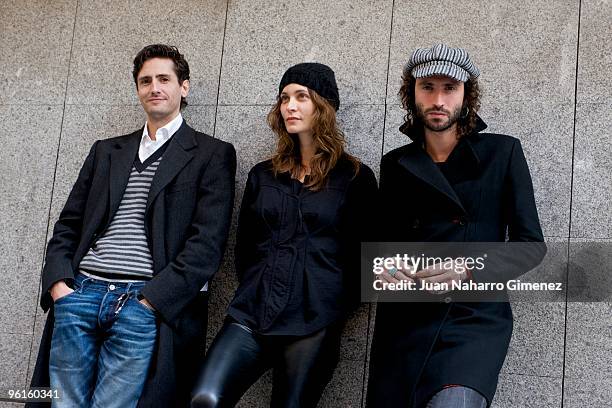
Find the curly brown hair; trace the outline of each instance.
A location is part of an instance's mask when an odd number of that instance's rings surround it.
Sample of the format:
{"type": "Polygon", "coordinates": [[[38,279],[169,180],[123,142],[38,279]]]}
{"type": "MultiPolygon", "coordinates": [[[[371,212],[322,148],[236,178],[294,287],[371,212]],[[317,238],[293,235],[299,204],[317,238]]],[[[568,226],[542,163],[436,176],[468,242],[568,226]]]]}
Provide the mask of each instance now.
{"type": "MultiPolygon", "coordinates": [[[[475,129],[476,125],[477,112],[480,108],[480,88],[476,78],[470,78],[464,84],[464,98],[462,112],[467,107],[469,110],[466,116],[462,114],[458,121],[458,138],[469,134],[475,129]]],[[[423,132],[423,125],[416,114],[417,110],[415,100],[415,91],[416,79],[409,73],[404,73],[402,77],[402,84],[399,93],[403,109],[407,112],[403,119],[412,131],[423,132]]]]}
{"type": "MultiPolygon", "coordinates": [[[[153,44],[144,47],[136,56],[133,63],[133,69],[132,73],[137,88],[138,86],[137,77],[145,62],[150,59],[157,58],[164,58],[171,59],[174,64],[174,70],[180,85],[186,80],[189,80],[190,76],[189,66],[183,54],[180,53],[177,47],[163,44],[153,44]]],[[[188,105],[185,97],[181,97],[181,109],[188,105]]]]}
{"type": "MultiPolygon", "coordinates": [[[[346,142],[344,133],[340,130],[337,124],[335,108],[324,98],[308,87],[309,95],[315,107],[313,124],[314,129],[313,140],[315,147],[315,154],[311,160],[309,177],[305,181],[305,186],[314,191],[320,190],[325,186],[329,174],[341,158],[347,159],[354,167],[356,176],[359,170],[360,163],[358,159],[346,152],[346,142]]],[[[301,161],[300,146],[297,134],[291,134],[287,132],[281,112],[281,98],[279,97],[267,116],[268,123],[273,132],[278,136],[278,143],[276,151],[272,157],[272,165],[275,176],[281,173],[289,172],[292,178],[299,178],[300,174],[304,169],[301,161]]]]}

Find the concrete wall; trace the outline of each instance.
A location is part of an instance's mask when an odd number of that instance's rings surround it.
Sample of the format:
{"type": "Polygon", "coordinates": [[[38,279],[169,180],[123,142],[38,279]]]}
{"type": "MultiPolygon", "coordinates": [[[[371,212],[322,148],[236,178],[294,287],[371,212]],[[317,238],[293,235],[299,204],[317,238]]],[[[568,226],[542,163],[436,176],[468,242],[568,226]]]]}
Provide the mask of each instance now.
{"type": "MultiPolygon", "coordinates": [[[[377,171],[382,153],[407,142],[397,129],[402,115],[397,98],[401,69],[412,49],[439,41],[467,48],[482,71],[484,94],[482,116],[492,130],[521,138],[534,178],[537,202],[547,240],[567,242],[578,239],[611,241],[611,110],[609,68],[612,64],[610,17],[612,8],[609,0],[506,1],[350,0],[323,1],[211,0],[138,1],[102,0],[0,1],[0,189],[0,287],[0,388],[26,386],[33,366],[45,316],[37,306],[41,266],[48,236],[92,141],[132,131],[144,123],[131,78],[131,61],[138,50],[147,43],[162,42],[177,45],[187,58],[192,70],[192,90],[184,116],[192,126],[234,144],[239,156],[237,187],[239,201],[249,167],[273,151],[275,140],[265,123],[265,115],[274,99],[280,76],[289,65],[310,59],[329,64],[337,73],[342,104],[339,115],[352,151],[377,171]]],[[[494,407],[605,407],[612,397],[611,365],[612,304],[515,303],[515,332],[497,392],[494,407]]],[[[340,365],[320,404],[325,407],[361,407],[375,307],[365,305],[353,316],[344,335],[340,365]]],[[[210,338],[216,333],[236,285],[231,267],[233,232],[225,264],[214,283],[210,311],[210,338]]],[[[242,407],[265,407],[269,400],[270,376],[265,376],[243,397],[242,407]]]]}

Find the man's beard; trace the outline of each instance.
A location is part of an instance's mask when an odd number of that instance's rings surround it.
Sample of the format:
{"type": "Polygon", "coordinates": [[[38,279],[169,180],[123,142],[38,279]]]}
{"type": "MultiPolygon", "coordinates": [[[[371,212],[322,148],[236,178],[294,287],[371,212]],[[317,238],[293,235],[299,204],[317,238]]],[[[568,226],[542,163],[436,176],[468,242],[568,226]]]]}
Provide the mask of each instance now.
{"type": "Polygon", "coordinates": [[[439,132],[444,131],[448,129],[458,122],[461,113],[462,107],[460,106],[456,108],[453,112],[451,112],[445,109],[428,109],[426,112],[422,106],[423,105],[416,104],[416,116],[419,121],[428,129],[432,131],[439,132]],[[427,118],[427,112],[442,112],[447,115],[447,119],[445,120],[442,118],[432,120],[427,118]]]}

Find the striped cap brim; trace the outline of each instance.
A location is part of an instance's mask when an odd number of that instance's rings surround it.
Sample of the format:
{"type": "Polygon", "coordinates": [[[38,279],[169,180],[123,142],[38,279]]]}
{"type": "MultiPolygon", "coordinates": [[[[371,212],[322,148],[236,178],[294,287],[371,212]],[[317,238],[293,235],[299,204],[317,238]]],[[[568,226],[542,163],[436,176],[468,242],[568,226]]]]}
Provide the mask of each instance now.
{"type": "Polygon", "coordinates": [[[462,82],[466,82],[470,76],[468,72],[457,65],[448,61],[430,61],[419,65],[418,65],[412,69],[411,73],[414,78],[420,78],[429,77],[437,75],[441,75],[449,77],[462,82]]]}

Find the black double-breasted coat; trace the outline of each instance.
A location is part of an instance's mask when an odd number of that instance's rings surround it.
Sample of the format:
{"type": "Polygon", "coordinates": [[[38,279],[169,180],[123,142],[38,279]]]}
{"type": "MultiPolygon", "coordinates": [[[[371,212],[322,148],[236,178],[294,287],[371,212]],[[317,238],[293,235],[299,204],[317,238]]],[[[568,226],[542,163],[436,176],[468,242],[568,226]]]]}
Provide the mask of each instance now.
{"type": "MultiPolygon", "coordinates": [[[[505,240],[542,242],[543,238],[535,203],[531,177],[519,140],[505,135],[482,133],[486,126],[479,118],[476,130],[461,139],[448,158],[446,164],[446,177],[425,151],[422,138],[405,126],[401,130],[413,139],[412,143],[387,153],[381,161],[380,192],[382,209],[381,240],[401,242],[501,242],[505,240]]],[[[506,355],[512,331],[512,311],[508,302],[440,302],[427,303],[378,303],[371,356],[367,402],[369,407],[421,407],[438,391],[447,385],[463,385],[477,390],[491,402],[496,389],[498,376],[506,355]]],[[[490,281],[492,275],[474,273],[474,281],[490,281]]],[[[536,245],[534,257],[541,259],[545,253],[536,245]]]]}
{"type": "MultiPolygon", "coordinates": [[[[203,342],[207,323],[207,296],[199,291],[213,276],[221,262],[230,224],[233,205],[236,162],[235,150],[232,145],[195,131],[184,122],[168,144],[153,180],[148,197],[145,215],[145,230],[153,262],[154,276],[142,289],[142,294],[156,309],[160,317],[156,347],[149,373],[133,373],[148,376],[138,406],[149,407],[186,406],[199,362],[204,350],[203,342]]],[[[92,146],[55,226],[53,236],[48,244],[42,278],[41,306],[45,311],[49,310],[31,386],[49,386],[48,368],[50,347],[54,321],[52,300],[48,291],[52,284],[62,279],[73,279],[81,260],[96,239],[109,225],[119,205],[138,151],[142,133],[142,128],[132,134],[98,141],[92,146]]]]}

